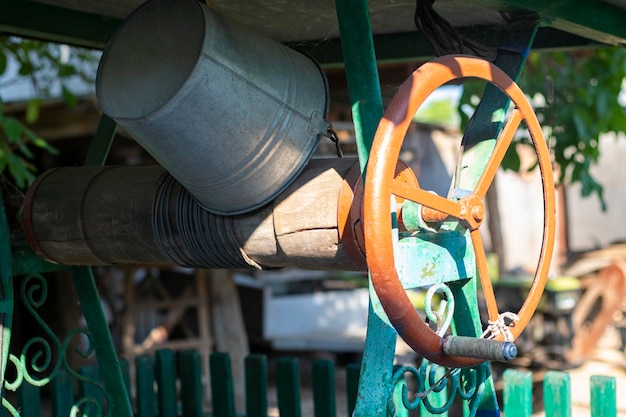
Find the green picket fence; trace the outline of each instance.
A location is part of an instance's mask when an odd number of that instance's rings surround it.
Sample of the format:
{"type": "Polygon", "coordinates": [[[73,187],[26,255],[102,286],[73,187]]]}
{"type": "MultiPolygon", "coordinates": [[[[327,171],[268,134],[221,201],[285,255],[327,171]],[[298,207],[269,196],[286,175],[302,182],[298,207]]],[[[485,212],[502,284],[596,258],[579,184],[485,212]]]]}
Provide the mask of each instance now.
{"type": "MultiPolygon", "coordinates": [[[[154,356],[142,355],[135,359],[135,396],[133,407],[136,417],[237,417],[230,358],[226,353],[214,353],[210,356],[211,410],[204,409],[204,390],[202,382],[200,354],[195,351],[184,351],[177,354],[170,350],[159,350],[154,356]]],[[[23,383],[17,391],[17,404],[21,417],[64,416],[76,415],[77,403],[80,410],[77,415],[107,415],[99,407],[106,403],[103,392],[94,385],[78,380],[78,387],[75,391],[74,381],[65,373],[59,373],[50,384],[50,410],[44,410],[39,387],[23,383]],[[80,405],[81,399],[91,399],[80,405]]],[[[334,417],[338,415],[352,416],[356,400],[359,374],[359,365],[349,365],[346,369],[346,390],[347,410],[336,410],[335,372],[334,362],[326,360],[314,360],[312,364],[311,381],[313,393],[313,417],[334,417]]],[[[298,358],[283,357],[276,360],[275,377],[278,413],[282,417],[302,417],[301,396],[301,378],[298,358]]],[[[245,390],[246,394],[245,413],[247,417],[268,417],[268,361],[264,355],[249,355],[245,361],[245,390]]],[[[503,411],[505,417],[530,417],[533,412],[533,382],[531,372],[510,369],[504,372],[503,411]]],[[[545,415],[551,417],[572,416],[569,373],[551,371],[546,373],[543,386],[545,415]]],[[[617,415],[615,377],[591,376],[591,417],[608,417],[617,415]]],[[[99,380],[99,370],[95,367],[84,367],[78,372],[87,379],[99,380]]],[[[127,392],[131,393],[128,362],[121,361],[127,392]]]]}
{"type": "MultiPolygon", "coordinates": [[[[509,369],[503,373],[503,409],[506,417],[530,417],[533,412],[532,408],[533,400],[533,384],[531,372],[509,369]]],[[[564,372],[550,371],[545,374],[543,382],[543,406],[546,417],[572,417],[572,409],[570,375],[564,372]]],[[[591,417],[613,417],[617,415],[616,378],[607,376],[590,376],[590,401],[589,408],[591,417]]]]}

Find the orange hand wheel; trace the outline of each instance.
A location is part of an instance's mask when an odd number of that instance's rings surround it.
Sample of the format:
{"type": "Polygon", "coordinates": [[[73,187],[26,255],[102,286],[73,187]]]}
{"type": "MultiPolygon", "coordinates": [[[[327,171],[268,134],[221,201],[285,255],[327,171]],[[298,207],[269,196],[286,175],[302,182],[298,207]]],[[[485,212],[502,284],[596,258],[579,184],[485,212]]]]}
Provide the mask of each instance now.
{"type": "MultiPolygon", "coordinates": [[[[371,149],[364,190],[364,227],[367,262],[373,287],[390,322],[408,345],[429,361],[451,367],[473,366],[486,360],[466,357],[461,354],[449,354],[444,351],[445,340],[429,327],[420,317],[408,297],[399,279],[394,259],[391,214],[391,195],[422,205],[421,216],[425,222],[455,219],[469,231],[476,258],[476,265],[490,321],[497,321],[500,315],[488,272],[486,255],[479,229],[485,217],[484,198],[520,124],[524,120],[537,155],[542,181],[544,220],[542,243],[538,264],[528,296],[517,314],[520,320],[508,328],[514,339],[521,333],[528,323],[538,304],[544,289],[552,256],[555,230],[555,205],[553,176],[549,154],[539,123],[530,104],[518,86],[501,70],[493,64],[478,58],[450,55],[430,61],[419,68],[402,84],[386,111],[378,127],[371,149]],[[433,91],[448,82],[467,77],[483,79],[495,85],[509,97],[514,105],[482,173],[472,191],[459,199],[448,199],[394,179],[394,172],[404,138],[415,113],[433,91]]],[[[495,338],[502,340],[502,335],[495,338]]]]}

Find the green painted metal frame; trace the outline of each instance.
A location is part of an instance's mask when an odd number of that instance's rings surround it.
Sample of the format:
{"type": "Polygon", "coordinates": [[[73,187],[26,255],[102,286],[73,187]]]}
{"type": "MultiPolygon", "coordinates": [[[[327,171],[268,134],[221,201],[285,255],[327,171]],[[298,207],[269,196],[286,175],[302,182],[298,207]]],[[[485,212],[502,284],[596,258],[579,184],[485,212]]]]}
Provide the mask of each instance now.
{"type": "MultiPolygon", "coordinates": [[[[338,54],[340,44],[347,74],[361,166],[365,170],[372,139],[382,112],[382,103],[378,78],[377,61],[407,59],[432,55],[430,49],[419,34],[372,35],[366,1],[356,0],[336,0],[336,5],[342,40],[326,42],[322,47],[300,44],[299,48],[311,53],[323,63],[336,64],[343,62],[338,54]],[[377,58],[374,53],[375,48],[382,51],[377,58]]],[[[554,29],[539,29],[536,46],[555,47],[588,45],[596,42],[615,44],[626,44],[626,10],[598,1],[579,0],[555,5],[537,0],[522,2],[510,0],[473,0],[478,4],[498,9],[531,12],[537,14],[543,24],[574,34],[557,38],[554,29]],[[591,7],[596,14],[587,12],[591,7]]],[[[40,38],[98,49],[102,48],[121,21],[87,13],[74,11],[31,1],[23,1],[18,8],[12,0],[0,0],[0,31],[23,36],[40,38]]],[[[377,414],[387,406],[387,400],[394,392],[392,367],[396,333],[370,308],[370,314],[363,369],[355,412],[359,416],[377,414]]],[[[103,379],[106,387],[112,394],[113,415],[130,416],[132,412],[126,396],[125,385],[102,312],[93,276],[89,267],[75,269],[74,279],[89,326],[98,342],[95,348],[99,360],[109,365],[103,379]]],[[[41,270],[55,270],[56,266],[42,262],[26,249],[11,254],[10,239],[0,240],[0,284],[2,299],[0,303],[0,316],[3,323],[2,356],[2,369],[6,369],[12,309],[12,274],[34,269],[41,270]]],[[[86,165],[99,165],[105,161],[116,125],[108,117],[103,118],[86,161],[86,165]]],[[[471,310],[474,317],[473,323],[455,324],[459,333],[475,333],[480,326],[471,301],[476,291],[474,280],[450,284],[456,298],[466,304],[465,311],[471,310]]],[[[493,395],[486,394],[478,412],[497,413],[497,404],[493,404],[493,395]]],[[[498,32],[503,39],[506,34],[502,28],[482,28],[482,33],[492,38],[498,32]]],[[[4,229],[8,237],[4,208],[0,206],[0,237],[4,229]]],[[[502,101],[495,98],[485,114],[492,113],[493,108],[504,107],[502,101]]],[[[521,68],[523,61],[517,56],[504,65],[521,68]]],[[[466,144],[474,145],[472,137],[468,135],[466,144]]],[[[479,154],[489,155],[488,148],[480,150],[479,154]]],[[[484,141],[475,141],[483,147],[484,141]]]]}
{"type": "Polygon", "coordinates": [[[121,22],[120,20],[89,13],[82,12],[25,0],[21,0],[19,4],[12,0],[0,0],[0,32],[23,37],[36,38],[95,49],[103,49],[110,37],[121,22]]]}
{"type": "MultiPolygon", "coordinates": [[[[366,2],[343,0],[337,0],[336,4],[342,43],[344,63],[350,96],[360,164],[365,172],[376,124],[382,115],[380,91],[373,37],[371,33],[366,2]]],[[[417,404],[406,403],[389,406],[395,386],[403,380],[403,372],[414,373],[419,382],[427,375],[408,368],[391,377],[389,373],[393,363],[393,356],[395,332],[391,332],[384,313],[378,306],[376,294],[372,291],[367,336],[355,415],[360,416],[376,415],[384,406],[390,414],[398,414],[399,407],[412,410],[417,404]]],[[[412,288],[425,283],[432,284],[442,280],[427,273],[419,273],[430,263],[435,264],[451,278],[448,284],[458,305],[455,309],[453,327],[455,334],[478,337],[482,332],[477,302],[477,289],[474,271],[467,271],[469,276],[458,276],[458,271],[472,269],[469,263],[459,269],[458,258],[473,257],[473,251],[465,249],[468,245],[463,241],[459,248],[461,252],[454,250],[455,244],[443,245],[453,253],[458,252],[455,259],[445,261],[430,250],[416,246],[403,247],[401,237],[396,252],[402,249],[406,252],[405,257],[396,258],[405,277],[404,288],[412,288]],[[449,269],[441,264],[451,264],[449,269]]],[[[471,169],[463,173],[455,187],[473,189],[491,154],[498,133],[502,126],[501,120],[493,124],[493,115],[503,111],[508,105],[508,99],[496,89],[489,86],[463,140],[463,145],[469,156],[463,165],[471,165],[471,169]]],[[[471,370],[461,372],[474,372],[474,395],[460,397],[469,401],[465,414],[481,416],[496,416],[500,413],[488,364],[484,363],[471,370]]],[[[531,21],[523,33],[499,51],[496,63],[515,79],[519,74],[539,25],[531,21]]],[[[427,412],[439,414],[445,413],[452,403],[448,400],[443,407],[428,406],[427,412]]],[[[426,372],[427,362],[423,361],[420,372],[426,372]]],[[[426,240],[423,245],[430,246],[426,240]]],[[[409,240],[415,237],[407,236],[409,240]]]]}
{"type": "MultiPolygon", "coordinates": [[[[383,106],[367,2],[360,0],[335,0],[343,51],[343,56],[352,110],[359,159],[362,175],[365,171],[373,138],[383,111],[383,106]]],[[[367,328],[367,333],[363,356],[363,364],[359,381],[358,392],[354,415],[360,417],[376,415],[387,408],[387,401],[393,393],[392,377],[397,334],[393,328],[388,325],[374,312],[372,303],[370,300],[367,328]]]]}
{"type": "MultiPolygon", "coordinates": [[[[88,328],[93,333],[95,344],[95,350],[98,361],[103,364],[101,377],[104,386],[110,396],[111,402],[111,412],[113,416],[128,417],[133,417],[132,407],[127,395],[119,361],[102,307],[92,271],[90,267],[76,267],[73,272],[74,283],[88,328]]],[[[112,144],[117,126],[115,122],[107,116],[103,115],[85,160],[84,166],[97,165],[104,165],[112,144]]]]}
{"type": "Polygon", "coordinates": [[[551,1],[537,0],[472,0],[477,4],[500,10],[513,10],[537,13],[546,25],[589,39],[602,43],[616,45],[626,45],[625,10],[603,1],[590,0],[551,1]]]}
{"type": "MultiPolygon", "coordinates": [[[[533,48],[537,50],[563,48],[578,48],[592,46],[599,43],[626,44],[626,30],[622,23],[626,18],[626,10],[598,1],[579,0],[555,5],[539,0],[524,2],[516,0],[473,0],[474,4],[521,13],[536,13],[542,20],[544,25],[538,32],[533,48]]],[[[113,33],[122,21],[118,19],[27,0],[21,1],[18,8],[14,0],[0,0],[0,32],[18,36],[42,39],[95,49],[103,49],[113,33]]],[[[433,50],[421,34],[415,33],[375,34],[374,39],[378,61],[394,61],[427,59],[433,56],[433,50]]],[[[330,39],[323,42],[299,42],[291,46],[313,56],[324,65],[343,66],[341,39],[330,39]]],[[[497,26],[480,26],[459,28],[460,34],[490,45],[495,38],[504,41],[515,39],[517,33],[510,25],[497,26]]]]}

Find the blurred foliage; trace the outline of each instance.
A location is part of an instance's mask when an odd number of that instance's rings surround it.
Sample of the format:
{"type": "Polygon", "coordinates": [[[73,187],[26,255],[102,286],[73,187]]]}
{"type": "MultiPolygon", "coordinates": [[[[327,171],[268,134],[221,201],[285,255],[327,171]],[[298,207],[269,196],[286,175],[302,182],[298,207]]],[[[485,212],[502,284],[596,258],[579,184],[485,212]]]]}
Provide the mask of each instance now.
{"type": "MultiPolygon", "coordinates": [[[[626,50],[616,47],[565,52],[531,53],[518,83],[531,101],[553,154],[552,159],[558,167],[559,179],[563,184],[580,183],[582,196],[597,195],[604,211],[606,209],[602,185],[598,183],[591,173],[592,166],[597,164],[599,157],[599,138],[601,134],[611,132],[626,132],[626,111],[618,101],[626,73],[626,50]]],[[[475,108],[484,87],[484,82],[465,83],[459,106],[462,129],[468,123],[468,109],[475,108]]],[[[502,167],[519,171],[521,162],[515,146],[511,146],[502,167]]],[[[521,136],[515,139],[524,143],[530,143],[528,137],[521,136]]]]}
{"type": "Polygon", "coordinates": [[[418,110],[414,118],[416,122],[440,126],[451,127],[457,127],[459,122],[459,117],[456,110],[454,102],[450,99],[441,99],[439,100],[434,100],[424,107],[418,110]]]}
{"type": "Polygon", "coordinates": [[[0,37],[0,77],[5,76],[0,81],[0,173],[9,175],[17,187],[24,188],[35,179],[36,168],[32,161],[34,157],[33,148],[39,148],[54,154],[58,151],[43,139],[34,133],[30,126],[39,119],[39,110],[43,99],[59,96],[70,106],[75,105],[77,100],[70,87],[77,79],[87,83],[93,83],[93,76],[97,62],[97,57],[91,51],[62,45],[33,40],[28,40],[12,37],[0,37]],[[24,122],[5,113],[5,104],[1,94],[2,88],[24,78],[28,79],[34,93],[26,105],[25,118],[24,122]]]}

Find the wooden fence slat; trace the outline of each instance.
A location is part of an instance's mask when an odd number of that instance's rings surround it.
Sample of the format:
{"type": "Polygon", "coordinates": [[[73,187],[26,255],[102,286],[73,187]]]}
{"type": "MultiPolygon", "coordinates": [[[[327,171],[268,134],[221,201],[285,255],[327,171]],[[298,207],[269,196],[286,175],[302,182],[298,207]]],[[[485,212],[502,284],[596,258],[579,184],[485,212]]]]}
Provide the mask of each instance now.
{"type": "Polygon", "coordinates": [[[531,372],[514,370],[515,369],[506,369],[503,375],[504,388],[503,395],[503,408],[504,414],[508,417],[530,417],[532,413],[532,376],[531,372]]]}
{"type": "Polygon", "coordinates": [[[136,378],[137,406],[137,417],[155,417],[157,414],[157,405],[156,395],[154,388],[154,363],[152,357],[145,354],[135,357],[136,378]]]}
{"type": "Polygon", "coordinates": [[[80,400],[85,399],[90,399],[81,408],[83,411],[82,415],[99,415],[96,408],[100,408],[101,412],[104,413],[104,394],[100,387],[96,385],[100,383],[100,373],[97,366],[85,366],[78,369],[78,371],[81,376],[95,382],[93,383],[81,380],[78,385],[78,395],[80,400]]]}
{"type": "Polygon", "coordinates": [[[132,404],[132,396],[130,374],[130,365],[128,359],[124,358],[120,358],[119,360],[122,376],[127,394],[132,404]]]}
{"type": "Polygon", "coordinates": [[[41,408],[40,391],[39,387],[34,386],[26,381],[24,381],[17,390],[18,404],[19,408],[21,411],[21,417],[41,417],[41,408]]]}
{"type": "Polygon", "coordinates": [[[267,358],[263,355],[254,354],[246,357],[245,362],[245,382],[246,388],[245,392],[246,400],[246,417],[267,417],[267,381],[268,377],[267,358]]]}
{"type": "Polygon", "coordinates": [[[201,369],[202,370],[200,355],[198,351],[192,350],[180,351],[179,364],[179,375],[181,386],[181,392],[182,414],[186,417],[203,417],[203,393],[201,369]]]}
{"type": "Polygon", "coordinates": [[[590,401],[591,417],[615,417],[617,414],[616,381],[615,377],[593,375],[590,379],[590,401]]]}
{"type": "Polygon", "coordinates": [[[346,366],[346,390],[347,400],[348,416],[352,416],[355,408],[357,395],[358,395],[358,387],[360,372],[360,364],[353,363],[346,366]]]}
{"type": "Polygon", "coordinates": [[[66,417],[70,415],[70,411],[74,403],[74,391],[72,379],[67,372],[60,370],[51,382],[50,389],[52,403],[52,417],[66,417]]]}
{"type": "MultiPolygon", "coordinates": [[[[178,373],[180,377],[180,391],[176,390],[176,355],[171,349],[156,351],[155,356],[142,355],[135,357],[137,404],[137,417],[204,417],[203,404],[202,366],[199,352],[192,350],[180,352],[178,356],[178,373]]],[[[70,415],[75,404],[80,404],[79,415],[98,415],[97,406],[106,414],[108,406],[100,386],[83,380],[78,381],[78,400],[74,399],[73,380],[66,372],[60,371],[50,383],[51,409],[44,414],[58,417],[70,415]]],[[[237,417],[235,406],[232,371],[230,356],[225,353],[212,353],[210,359],[211,390],[213,409],[207,414],[216,417],[237,417]]],[[[279,413],[280,417],[302,417],[299,360],[292,357],[279,357],[276,362],[276,384],[279,413]]],[[[246,417],[268,417],[268,368],[266,355],[249,355],[245,360],[246,417]]],[[[507,417],[528,417],[532,416],[533,388],[531,372],[509,369],[503,373],[503,414],[507,417]]],[[[335,365],[333,361],[316,359],[312,363],[313,410],[315,417],[336,417],[335,365]]],[[[552,417],[572,417],[571,378],[567,372],[548,371],[544,378],[543,391],[545,415],[552,417]]],[[[590,409],[592,417],[617,417],[617,390],[615,377],[594,375],[590,380],[590,409]]],[[[17,390],[16,399],[20,417],[40,417],[42,413],[41,389],[24,380],[17,390]]],[[[346,387],[348,416],[352,416],[356,402],[360,369],[358,363],[346,366],[346,387]]],[[[93,365],[77,369],[81,376],[97,383],[101,380],[99,369],[93,365]]],[[[125,384],[128,379],[128,361],[121,360],[125,384]]],[[[412,414],[400,407],[396,412],[398,416],[412,414]]],[[[432,414],[421,408],[420,415],[428,416],[432,414]]],[[[7,415],[7,410],[1,406],[0,416],[7,415]]],[[[399,398],[395,398],[396,405],[400,403],[399,398]]]]}
{"type": "Polygon", "coordinates": [[[234,398],[233,381],[230,357],[227,353],[215,352],[210,355],[210,365],[211,387],[213,410],[214,417],[236,417],[234,398]]]}
{"type": "Polygon", "coordinates": [[[173,351],[169,349],[161,349],[156,351],[155,356],[155,377],[157,384],[157,395],[159,414],[160,417],[176,417],[177,415],[176,369],[175,356],[173,351]]]}
{"type": "Polygon", "coordinates": [[[282,357],[277,359],[276,366],[276,379],[277,399],[280,417],[301,417],[301,401],[299,371],[299,363],[297,358],[287,357],[282,357]]]}
{"type": "Polygon", "coordinates": [[[334,372],[334,362],[330,360],[314,359],[312,365],[312,377],[314,408],[314,417],[336,417],[335,383],[334,372]]]}
{"type": "Polygon", "coordinates": [[[552,371],[548,371],[544,378],[543,391],[544,407],[546,416],[557,417],[571,417],[572,413],[571,398],[571,390],[570,375],[564,372],[552,371]]]}

